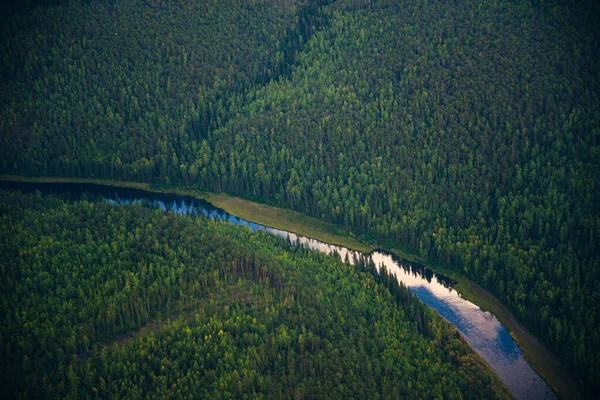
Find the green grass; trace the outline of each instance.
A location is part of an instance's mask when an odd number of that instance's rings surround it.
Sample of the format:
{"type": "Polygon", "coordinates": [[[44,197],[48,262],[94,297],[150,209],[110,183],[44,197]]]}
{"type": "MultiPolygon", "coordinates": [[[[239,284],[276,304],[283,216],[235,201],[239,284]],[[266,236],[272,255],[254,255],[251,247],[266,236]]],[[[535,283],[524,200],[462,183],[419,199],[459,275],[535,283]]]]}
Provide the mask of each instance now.
{"type": "MultiPolygon", "coordinates": [[[[39,177],[28,177],[9,175],[0,175],[0,180],[43,183],[48,182],[83,183],[93,183],[105,185],[140,189],[160,193],[169,193],[190,196],[206,200],[231,214],[262,225],[295,233],[327,243],[341,246],[367,253],[378,247],[376,245],[364,243],[353,237],[351,233],[340,227],[295,211],[258,203],[221,193],[204,192],[188,189],[168,187],[154,187],[146,183],[128,182],[94,179],[39,177]]],[[[510,331],[511,335],[523,351],[526,358],[533,367],[561,398],[572,399],[580,398],[578,385],[571,375],[551,352],[521,325],[507,307],[488,291],[456,270],[433,260],[426,259],[407,249],[393,248],[387,250],[407,260],[428,265],[435,271],[457,281],[455,288],[464,297],[484,310],[490,311],[510,331]]]]}
{"type": "Polygon", "coordinates": [[[222,208],[231,214],[262,225],[283,230],[319,240],[326,243],[342,246],[363,252],[369,252],[374,250],[375,246],[365,244],[350,236],[348,232],[336,225],[328,223],[295,211],[290,210],[258,203],[220,193],[208,193],[205,198],[215,206],[222,208]]]}

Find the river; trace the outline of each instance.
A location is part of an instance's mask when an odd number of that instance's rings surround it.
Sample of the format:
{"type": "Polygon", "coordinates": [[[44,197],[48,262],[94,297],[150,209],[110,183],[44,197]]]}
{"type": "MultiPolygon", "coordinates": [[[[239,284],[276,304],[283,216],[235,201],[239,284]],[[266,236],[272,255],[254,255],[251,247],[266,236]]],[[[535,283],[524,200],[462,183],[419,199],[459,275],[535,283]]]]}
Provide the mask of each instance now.
{"type": "MultiPolygon", "coordinates": [[[[403,260],[384,251],[377,250],[369,254],[378,267],[383,265],[424,302],[434,309],[444,318],[456,327],[475,351],[487,362],[517,399],[531,400],[536,399],[555,399],[556,395],[525,359],[522,351],[510,335],[509,331],[501,324],[494,314],[482,310],[476,305],[465,299],[453,288],[454,282],[450,279],[434,272],[428,267],[403,260]]],[[[44,193],[54,193],[70,199],[78,199],[85,195],[89,197],[99,197],[112,204],[119,205],[135,203],[154,208],[158,208],[193,217],[204,216],[212,219],[216,218],[238,225],[244,225],[255,231],[260,229],[301,243],[308,248],[324,252],[337,252],[344,260],[347,256],[350,262],[361,253],[342,247],[328,244],[292,233],[260,225],[229,214],[205,201],[185,196],[157,193],[135,189],[123,188],[91,184],[67,183],[29,183],[0,181],[0,188],[17,189],[27,192],[38,190],[44,193]]]]}

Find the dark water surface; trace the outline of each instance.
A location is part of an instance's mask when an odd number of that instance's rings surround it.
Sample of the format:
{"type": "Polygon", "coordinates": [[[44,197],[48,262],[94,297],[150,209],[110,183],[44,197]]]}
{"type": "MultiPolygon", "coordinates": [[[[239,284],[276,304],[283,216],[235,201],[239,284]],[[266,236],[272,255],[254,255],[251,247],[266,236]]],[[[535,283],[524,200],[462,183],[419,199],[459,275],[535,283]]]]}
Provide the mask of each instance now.
{"type": "MultiPolygon", "coordinates": [[[[514,341],[507,330],[492,313],[482,310],[476,305],[466,300],[453,288],[454,284],[452,280],[434,272],[428,267],[409,262],[382,251],[375,251],[369,254],[377,266],[383,265],[424,302],[436,310],[444,318],[457,327],[474,350],[483,357],[502,380],[517,399],[555,399],[556,397],[549,387],[524,358],[522,351],[514,341]]],[[[62,183],[24,183],[0,181],[0,188],[15,189],[29,192],[36,191],[58,194],[69,199],[79,199],[83,196],[100,197],[112,204],[124,204],[139,203],[145,206],[167,210],[183,215],[216,218],[238,225],[246,225],[255,231],[259,229],[300,242],[309,248],[325,252],[336,251],[342,258],[352,260],[361,253],[342,247],[331,245],[312,239],[261,225],[233,216],[205,201],[185,196],[155,193],[136,189],[121,188],[92,184],[62,183]]]]}

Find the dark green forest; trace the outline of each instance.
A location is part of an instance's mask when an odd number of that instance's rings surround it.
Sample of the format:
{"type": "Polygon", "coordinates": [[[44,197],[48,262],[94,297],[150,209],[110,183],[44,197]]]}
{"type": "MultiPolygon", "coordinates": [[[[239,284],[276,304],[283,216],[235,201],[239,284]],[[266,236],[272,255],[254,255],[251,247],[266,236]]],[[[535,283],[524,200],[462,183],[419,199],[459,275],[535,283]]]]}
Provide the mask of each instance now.
{"type": "Polygon", "coordinates": [[[390,248],[405,248],[457,269],[491,291],[576,374],[590,395],[600,389],[600,91],[599,10],[594,1],[510,1],[274,0],[228,1],[33,1],[11,8],[0,20],[0,172],[35,176],[94,177],[221,191],[292,209],[344,226],[362,239],[390,248]]]}
{"type": "Polygon", "coordinates": [[[505,387],[451,326],[384,271],[379,275],[371,259],[360,259],[354,267],[335,256],[312,251],[266,233],[202,218],[196,219],[134,205],[122,207],[87,201],[66,202],[55,197],[0,190],[0,327],[0,383],[9,397],[80,398],[376,398],[448,398],[465,399],[510,397],[505,387]],[[143,333],[123,338],[141,328],[143,333]]]}

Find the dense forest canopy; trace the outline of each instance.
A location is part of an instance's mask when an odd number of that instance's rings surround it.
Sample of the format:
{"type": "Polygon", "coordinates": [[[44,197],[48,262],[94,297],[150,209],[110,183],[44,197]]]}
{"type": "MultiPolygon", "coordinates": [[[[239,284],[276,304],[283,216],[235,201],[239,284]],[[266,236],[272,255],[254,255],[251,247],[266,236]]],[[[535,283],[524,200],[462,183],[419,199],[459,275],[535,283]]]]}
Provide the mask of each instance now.
{"type": "Polygon", "coordinates": [[[460,270],[493,292],[578,375],[592,394],[600,385],[600,167],[599,53],[598,6],[592,1],[399,1],[393,0],[283,1],[273,0],[237,1],[100,1],[33,2],[4,16],[0,25],[0,170],[8,173],[133,180],[222,191],[291,208],[331,221],[388,247],[408,247],[460,270]]]}
{"type": "Polygon", "coordinates": [[[0,282],[0,381],[8,397],[85,398],[238,398],[325,397],[354,398],[510,398],[506,388],[452,326],[385,273],[378,274],[371,260],[359,259],[355,267],[337,257],[309,250],[263,232],[203,218],[190,218],[134,205],[121,207],[90,201],[65,202],[55,197],[0,191],[0,262],[3,278],[0,282]],[[123,333],[142,328],[141,334],[123,340],[123,333]]]}

